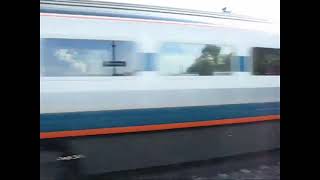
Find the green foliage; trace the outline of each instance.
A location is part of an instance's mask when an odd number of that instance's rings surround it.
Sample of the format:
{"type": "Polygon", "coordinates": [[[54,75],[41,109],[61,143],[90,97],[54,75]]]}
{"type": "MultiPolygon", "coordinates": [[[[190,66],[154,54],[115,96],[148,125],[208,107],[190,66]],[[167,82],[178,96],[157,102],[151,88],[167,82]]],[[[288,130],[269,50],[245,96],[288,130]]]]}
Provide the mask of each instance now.
{"type": "Polygon", "coordinates": [[[230,65],[232,54],[224,55],[220,55],[221,51],[221,47],[213,45],[206,45],[204,49],[202,51],[202,55],[198,58],[196,59],[195,63],[194,63],[188,68],[187,73],[196,74],[203,76],[213,75],[214,72],[222,72],[229,71],[230,69],[230,65]]]}

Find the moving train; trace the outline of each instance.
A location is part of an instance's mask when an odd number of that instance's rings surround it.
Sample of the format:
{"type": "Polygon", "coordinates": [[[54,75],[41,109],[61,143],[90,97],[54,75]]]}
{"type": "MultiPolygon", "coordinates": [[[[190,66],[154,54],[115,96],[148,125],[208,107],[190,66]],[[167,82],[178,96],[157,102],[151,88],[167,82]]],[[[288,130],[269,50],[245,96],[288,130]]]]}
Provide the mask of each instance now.
{"type": "Polygon", "coordinates": [[[268,21],[227,13],[218,13],[162,7],[93,1],[40,0],[40,172],[41,179],[52,178],[85,176],[113,172],[138,169],[212,159],[280,148],[280,34],[277,26],[268,21]]]}

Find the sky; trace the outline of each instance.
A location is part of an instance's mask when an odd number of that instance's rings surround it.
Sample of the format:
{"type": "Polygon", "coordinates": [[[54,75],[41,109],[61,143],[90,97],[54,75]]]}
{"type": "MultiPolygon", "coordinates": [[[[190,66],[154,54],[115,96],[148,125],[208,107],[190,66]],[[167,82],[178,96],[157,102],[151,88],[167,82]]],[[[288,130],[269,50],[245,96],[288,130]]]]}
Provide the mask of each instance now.
{"type": "MultiPolygon", "coordinates": [[[[44,43],[46,50],[42,57],[45,59],[44,65],[45,69],[42,69],[42,73],[46,74],[46,76],[67,76],[74,75],[78,76],[83,75],[112,75],[112,67],[107,68],[103,66],[103,61],[112,61],[112,45],[111,41],[89,40],[49,39],[44,43]]],[[[168,43],[161,47],[157,53],[156,59],[153,59],[158,63],[159,72],[164,75],[185,73],[190,66],[202,55],[202,50],[207,45],[201,44],[168,43]]],[[[142,56],[136,56],[136,50],[132,43],[116,41],[116,60],[126,61],[128,65],[124,68],[117,68],[118,72],[120,71],[135,72],[141,61],[142,56]]],[[[232,53],[232,48],[225,46],[221,46],[220,55],[226,55],[232,53]]]]}
{"type": "Polygon", "coordinates": [[[118,2],[140,4],[145,4],[159,6],[166,6],[170,7],[192,9],[210,11],[217,12],[221,12],[223,7],[227,7],[232,13],[253,16],[251,17],[261,18],[273,21],[273,22],[280,23],[280,0],[98,0],[101,1],[118,2]]]}

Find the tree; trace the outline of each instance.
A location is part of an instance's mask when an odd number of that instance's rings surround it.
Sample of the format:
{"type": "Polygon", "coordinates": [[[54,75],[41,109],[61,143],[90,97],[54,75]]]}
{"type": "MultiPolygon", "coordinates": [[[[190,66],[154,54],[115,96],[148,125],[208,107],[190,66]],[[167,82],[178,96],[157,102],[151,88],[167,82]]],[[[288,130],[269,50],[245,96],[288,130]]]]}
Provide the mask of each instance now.
{"type": "Polygon", "coordinates": [[[230,64],[231,54],[224,56],[220,56],[221,51],[221,47],[213,45],[206,45],[203,49],[200,57],[196,59],[195,63],[194,63],[188,68],[187,72],[190,73],[194,74],[195,73],[204,76],[208,75],[212,75],[215,71],[222,70],[220,71],[225,71],[226,67],[226,65],[230,64]],[[219,63],[219,60],[223,62],[225,63],[219,63]]]}

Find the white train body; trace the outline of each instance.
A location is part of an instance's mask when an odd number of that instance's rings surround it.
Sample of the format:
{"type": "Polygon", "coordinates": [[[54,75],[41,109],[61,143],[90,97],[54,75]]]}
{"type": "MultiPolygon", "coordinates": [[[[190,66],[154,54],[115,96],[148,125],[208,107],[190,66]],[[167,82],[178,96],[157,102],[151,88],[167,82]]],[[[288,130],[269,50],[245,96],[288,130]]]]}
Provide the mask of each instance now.
{"type": "MultiPolygon", "coordinates": [[[[235,72],[227,76],[161,76],[155,71],[152,73],[141,73],[136,76],[112,77],[40,77],[41,113],[75,112],[82,111],[94,111],[123,109],[146,108],[192,106],[262,102],[275,102],[279,101],[280,76],[255,76],[248,72],[235,72]]],[[[232,47],[237,56],[246,56],[251,57],[252,47],[280,48],[279,33],[275,32],[273,24],[219,19],[213,24],[175,22],[156,20],[145,20],[129,18],[121,18],[79,15],[40,13],[41,34],[40,38],[102,40],[130,41],[137,44],[137,52],[142,53],[158,53],[162,45],[168,42],[202,44],[226,45],[232,47]]]]}

